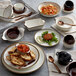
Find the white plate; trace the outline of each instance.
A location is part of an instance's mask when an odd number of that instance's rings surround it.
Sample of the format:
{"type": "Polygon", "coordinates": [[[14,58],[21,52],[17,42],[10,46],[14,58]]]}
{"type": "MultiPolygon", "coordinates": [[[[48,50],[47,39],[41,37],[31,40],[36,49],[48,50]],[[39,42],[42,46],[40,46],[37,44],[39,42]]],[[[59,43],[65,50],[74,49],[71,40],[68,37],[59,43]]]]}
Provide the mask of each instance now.
{"type": "Polygon", "coordinates": [[[38,10],[41,15],[47,17],[52,17],[57,16],[60,12],[61,8],[60,7],[57,3],[51,2],[42,2],[44,3],[40,3],[38,7],[38,10]],[[41,13],[41,7],[47,5],[49,5],[50,4],[54,5],[57,9],[58,10],[57,14],[53,15],[45,15],[41,13]]]}
{"type": "MultiPolygon", "coordinates": [[[[12,41],[17,41],[21,39],[24,35],[24,33],[25,29],[21,27],[18,27],[19,32],[20,32],[18,37],[15,39],[10,39],[7,35],[7,33],[8,29],[11,29],[9,28],[7,29],[3,32],[2,40],[3,38],[3,40],[12,41]]],[[[10,27],[12,28],[14,27],[10,27]]]]}
{"type": "MultiPolygon", "coordinates": [[[[4,60],[3,55],[2,53],[2,62],[3,64],[9,71],[20,74],[25,74],[33,72],[37,70],[43,65],[45,58],[45,57],[44,53],[42,49],[36,45],[31,43],[28,44],[30,44],[37,48],[39,52],[40,56],[38,61],[37,62],[37,63],[30,67],[26,69],[20,69],[22,70],[12,68],[7,65],[4,60]]],[[[27,42],[22,42],[25,43],[29,43],[27,42]]],[[[4,52],[3,51],[3,53],[4,53],[4,52]]]]}
{"type": "Polygon", "coordinates": [[[56,21],[56,27],[60,30],[64,31],[68,31],[73,27],[71,26],[66,24],[62,25],[62,26],[58,24],[59,21],[63,21],[65,23],[74,24],[73,20],[67,17],[59,17],[61,18],[57,18],[56,21]]]}
{"type": "Polygon", "coordinates": [[[42,46],[49,47],[54,46],[58,44],[60,40],[60,36],[57,32],[52,29],[44,29],[39,31],[35,34],[34,38],[37,43],[42,46]],[[40,42],[40,39],[39,41],[38,36],[42,36],[42,33],[46,31],[48,31],[48,33],[53,33],[51,32],[55,33],[56,37],[58,40],[59,41],[55,43],[54,41],[52,44],[52,45],[47,44],[49,43],[40,42]]]}

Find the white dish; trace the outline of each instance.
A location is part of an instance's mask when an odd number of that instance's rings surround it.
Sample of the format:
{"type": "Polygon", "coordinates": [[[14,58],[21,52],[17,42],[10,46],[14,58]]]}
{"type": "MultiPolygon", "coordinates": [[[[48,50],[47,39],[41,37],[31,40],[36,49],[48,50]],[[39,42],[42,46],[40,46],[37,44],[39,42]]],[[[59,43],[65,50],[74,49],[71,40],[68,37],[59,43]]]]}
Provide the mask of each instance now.
{"type": "Polygon", "coordinates": [[[34,30],[42,29],[43,25],[44,25],[45,21],[40,18],[36,18],[38,19],[32,19],[25,21],[25,24],[24,24],[28,29],[29,31],[34,30]]]}
{"type": "Polygon", "coordinates": [[[69,31],[72,27],[72,26],[64,24],[65,25],[59,25],[58,23],[59,21],[63,21],[65,23],[74,24],[73,20],[67,17],[59,17],[61,18],[57,18],[56,21],[56,27],[60,30],[65,31],[69,31]]]}
{"type": "MultiPolygon", "coordinates": [[[[3,59],[6,64],[10,67],[14,69],[19,69],[17,70],[25,69],[30,67],[37,63],[38,60],[40,55],[39,54],[38,49],[34,46],[28,43],[19,43],[22,44],[27,44],[25,45],[29,46],[30,50],[34,52],[36,56],[35,61],[28,65],[20,68],[20,69],[17,68],[20,66],[15,66],[12,64],[11,63],[11,62],[7,60],[6,56],[9,56],[8,52],[14,47],[16,46],[16,44],[10,45],[7,49],[6,47],[5,51],[3,55],[3,59]]],[[[26,65],[28,63],[27,61],[26,65]]],[[[18,43],[17,42],[17,44],[18,44],[18,43]]]]}
{"type": "Polygon", "coordinates": [[[21,39],[24,35],[24,33],[25,29],[21,27],[18,27],[19,32],[20,30],[19,36],[15,39],[11,39],[6,35],[8,34],[6,34],[8,29],[9,29],[11,28],[6,29],[3,33],[2,39],[4,40],[11,41],[17,41],[21,39]]]}
{"type": "Polygon", "coordinates": [[[0,1],[0,16],[5,17],[10,17],[12,13],[12,8],[11,1],[9,0],[5,1],[0,1]]]}
{"type": "Polygon", "coordinates": [[[55,31],[52,29],[43,29],[39,31],[35,34],[34,38],[35,40],[39,45],[47,47],[51,47],[56,45],[60,42],[60,38],[61,38],[59,34],[55,31]],[[38,39],[39,35],[41,37],[43,32],[46,32],[44,31],[48,31],[48,33],[52,33],[53,32],[56,36],[55,37],[59,40],[56,42],[52,42],[52,45],[50,45],[47,43],[41,42],[39,38],[38,39]]]}
{"type": "MultiPolygon", "coordinates": [[[[16,14],[16,13],[12,12],[11,16],[10,17],[7,17],[6,13],[5,14],[6,17],[3,16],[3,13],[2,16],[0,16],[0,18],[1,20],[8,21],[8,22],[12,22],[15,23],[21,21],[27,20],[27,19],[32,17],[38,14],[34,9],[32,9],[29,5],[25,3],[23,0],[11,0],[10,3],[12,5],[12,10],[13,10],[13,5],[17,3],[21,3],[24,4],[24,6],[26,10],[25,10],[25,12],[21,14],[16,14]],[[31,12],[33,13],[29,16],[28,17],[24,17],[23,15],[28,15],[31,12]],[[16,19],[19,19],[19,20],[16,20],[16,19]],[[20,17],[18,17],[19,15],[20,17]],[[21,18],[20,20],[19,18],[21,18]],[[17,17],[15,18],[15,17],[17,17]],[[22,16],[23,16],[23,17],[22,16]],[[22,18],[21,17],[22,17],[22,18]]],[[[9,7],[7,6],[6,8],[7,8],[7,9],[5,9],[6,12],[8,9],[7,7],[9,7]]],[[[1,14],[1,12],[0,13],[1,14]]],[[[9,14],[7,13],[9,15],[9,14]]],[[[3,11],[4,11],[4,10],[3,11]]]]}
{"type": "MultiPolygon", "coordinates": [[[[43,64],[45,60],[45,56],[43,50],[41,48],[34,44],[30,43],[28,44],[30,44],[37,48],[39,52],[40,56],[39,59],[36,64],[32,66],[29,68],[21,70],[15,69],[14,69],[10,67],[5,63],[3,58],[3,54],[2,54],[1,58],[2,56],[2,62],[3,64],[9,71],[20,74],[25,74],[33,72],[39,69],[43,64]]],[[[27,43],[27,42],[26,41],[26,43],[27,43]]]]}
{"type": "Polygon", "coordinates": [[[61,8],[60,7],[57,3],[51,2],[42,2],[44,3],[40,3],[38,7],[38,10],[41,15],[47,17],[52,17],[57,16],[60,12],[61,8]],[[49,5],[50,4],[54,5],[57,9],[58,10],[57,14],[53,15],[45,15],[41,13],[41,7],[47,5],[49,5]]]}

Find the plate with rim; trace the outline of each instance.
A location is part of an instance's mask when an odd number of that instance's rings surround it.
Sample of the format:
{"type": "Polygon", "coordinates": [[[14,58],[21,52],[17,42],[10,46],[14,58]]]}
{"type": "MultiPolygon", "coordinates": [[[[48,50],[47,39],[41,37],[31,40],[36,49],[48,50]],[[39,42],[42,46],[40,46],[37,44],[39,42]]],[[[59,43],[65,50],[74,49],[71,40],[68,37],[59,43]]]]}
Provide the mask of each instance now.
{"type": "MultiPolygon", "coordinates": [[[[39,61],[39,56],[40,56],[37,48],[34,46],[28,43],[17,43],[17,44],[13,44],[9,46],[6,48],[5,49],[3,55],[4,62],[10,67],[13,68],[18,69],[20,67],[18,66],[13,65],[10,61],[8,61],[6,57],[9,56],[8,52],[18,44],[24,44],[28,46],[30,49],[30,50],[34,52],[36,56],[35,61],[30,64],[26,66],[21,67],[20,69],[24,69],[32,66],[37,63],[38,59],[39,61]]],[[[29,62],[26,62],[27,65],[29,62]]]]}
{"type": "Polygon", "coordinates": [[[39,45],[47,47],[51,47],[57,45],[60,41],[61,38],[59,33],[58,33],[52,29],[43,29],[39,31],[35,34],[34,38],[35,40],[39,45]],[[49,44],[42,41],[42,33],[46,31],[48,31],[48,33],[54,33],[56,38],[59,40],[56,42],[52,42],[52,44],[50,46],[49,44]]]}
{"type": "Polygon", "coordinates": [[[60,13],[61,9],[60,5],[54,2],[48,1],[47,2],[43,2],[39,4],[38,9],[39,13],[43,16],[48,17],[52,17],[56,16],[60,13]],[[44,6],[46,6],[47,5],[52,5],[57,8],[57,13],[53,15],[52,14],[48,15],[44,14],[41,12],[41,8],[44,6]]]}
{"type": "MultiPolygon", "coordinates": [[[[42,49],[36,45],[31,43],[29,43],[31,45],[37,48],[39,52],[39,56],[40,54],[38,61],[37,60],[36,64],[32,65],[33,66],[26,68],[28,69],[24,68],[26,69],[19,69],[21,70],[13,68],[7,65],[4,60],[4,56],[3,56],[5,51],[3,52],[1,57],[3,57],[1,59],[2,63],[9,71],[19,74],[25,74],[33,72],[39,69],[43,64],[45,60],[45,55],[42,49]],[[43,57],[42,58],[42,56],[43,56],[43,57]]],[[[20,42],[23,43],[27,43],[29,42],[20,42]]]]}

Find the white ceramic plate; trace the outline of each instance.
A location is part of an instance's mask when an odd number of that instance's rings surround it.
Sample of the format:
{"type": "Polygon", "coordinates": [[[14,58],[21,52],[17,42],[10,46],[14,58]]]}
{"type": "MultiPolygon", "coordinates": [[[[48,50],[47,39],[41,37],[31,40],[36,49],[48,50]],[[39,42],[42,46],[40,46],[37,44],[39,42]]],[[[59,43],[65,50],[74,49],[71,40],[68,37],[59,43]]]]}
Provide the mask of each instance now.
{"type": "Polygon", "coordinates": [[[60,7],[57,3],[51,2],[42,2],[44,3],[40,3],[38,7],[38,10],[41,15],[47,17],[52,17],[57,16],[60,12],[61,8],[60,7]],[[41,7],[47,5],[49,5],[50,4],[54,5],[57,9],[58,10],[57,14],[53,15],[45,15],[41,13],[41,7]]]}
{"type": "Polygon", "coordinates": [[[60,36],[57,32],[52,29],[44,29],[39,31],[35,34],[34,38],[37,43],[42,46],[49,47],[57,45],[60,41],[60,36]],[[41,34],[46,31],[48,31],[48,33],[52,33],[52,32],[57,36],[55,37],[59,40],[55,43],[56,42],[52,42],[52,45],[50,45],[47,43],[41,42],[38,37],[43,35],[41,34]]]}
{"type": "Polygon", "coordinates": [[[2,40],[3,38],[3,40],[12,41],[17,41],[21,39],[24,35],[24,33],[25,29],[21,27],[18,27],[19,32],[20,32],[18,37],[15,39],[10,39],[7,35],[7,33],[8,29],[11,29],[9,28],[7,29],[3,32],[2,40]]]}
{"type": "MultiPolygon", "coordinates": [[[[20,69],[22,70],[12,68],[7,65],[4,60],[4,55],[3,57],[4,51],[2,54],[2,59],[1,57],[3,65],[10,71],[16,73],[21,74],[25,74],[33,72],[39,69],[43,64],[45,60],[45,56],[43,50],[41,48],[34,44],[30,43],[28,44],[30,44],[37,48],[40,55],[39,60],[38,59],[37,63],[30,67],[26,69],[20,69]]],[[[22,42],[25,43],[29,43],[27,42],[22,42]]]]}
{"type": "Polygon", "coordinates": [[[57,18],[56,21],[56,27],[60,30],[65,31],[69,31],[72,27],[72,26],[64,24],[65,25],[59,25],[58,23],[59,21],[63,21],[65,23],[74,24],[73,20],[67,17],[59,17],[61,18],[57,18]]]}

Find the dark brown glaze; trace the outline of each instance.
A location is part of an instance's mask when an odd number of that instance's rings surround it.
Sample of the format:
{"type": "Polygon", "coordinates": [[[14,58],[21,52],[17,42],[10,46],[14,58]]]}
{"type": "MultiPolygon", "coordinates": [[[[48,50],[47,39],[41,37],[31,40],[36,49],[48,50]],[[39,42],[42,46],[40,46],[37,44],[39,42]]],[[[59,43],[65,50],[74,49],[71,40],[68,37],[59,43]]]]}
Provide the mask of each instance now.
{"type": "Polygon", "coordinates": [[[68,11],[72,11],[74,9],[74,5],[72,1],[67,0],[64,5],[64,10],[68,11]]]}
{"type": "Polygon", "coordinates": [[[64,42],[68,44],[74,44],[75,40],[73,36],[72,35],[68,35],[64,37],[64,42]]]}
{"type": "Polygon", "coordinates": [[[72,62],[71,65],[70,63],[66,69],[69,75],[70,76],[76,76],[76,62],[72,62]]]}
{"type": "Polygon", "coordinates": [[[12,28],[7,31],[7,35],[10,39],[14,39],[18,37],[19,36],[19,32],[18,27],[13,27],[15,28],[12,28]]]}
{"type": "Polygon", "coordinates": [[[26,9],[25,10],[25,6],[24,9],[21,11],[16,11],[14,7],[13,8],[14,13],[19,14],[20,14],[24,13],[26,9]]]}

